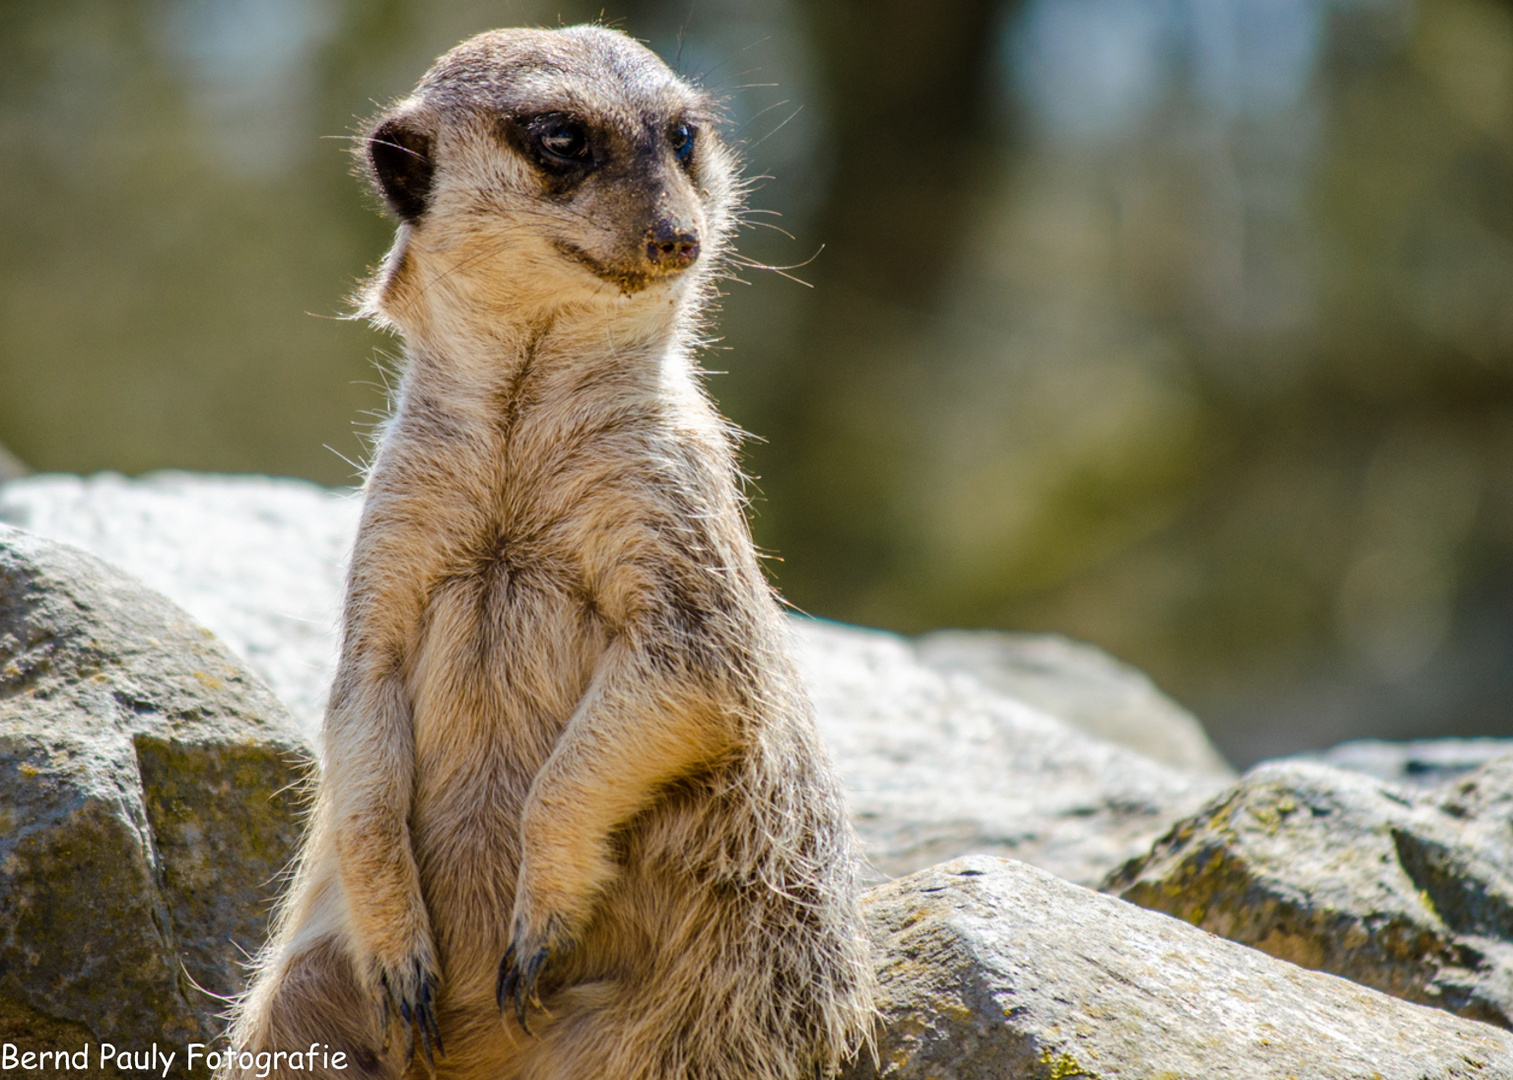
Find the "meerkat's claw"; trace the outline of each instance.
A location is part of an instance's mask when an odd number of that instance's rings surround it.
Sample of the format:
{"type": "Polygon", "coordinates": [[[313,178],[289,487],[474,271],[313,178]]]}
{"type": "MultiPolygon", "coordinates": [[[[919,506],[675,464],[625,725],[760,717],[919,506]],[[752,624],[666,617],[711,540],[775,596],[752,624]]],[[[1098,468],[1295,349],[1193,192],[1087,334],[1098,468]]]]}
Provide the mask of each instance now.
{"type": "Polygon", "coordinates": [[[383,1034],[383,1040],[380,1052],[384,1054],[388,1052],[391,1042],[391,1000],[386,994],[380,994],[378,1001],[378,1030],[383,1034]]]}
{"type": "Polygon", "coordinates": [[[433,1071],[436,1056],[445,1056],[441,1041],[434,1006],[435,976],[426,972],[418,960],[415,965],[415,1001],[406,1003],[405,1018],[409,1033],[407,1064],[413,1063],[417,1040],[429,1066],[433,1071]]]}
{"type": "Polygon", "coordinates": [[[500,1013],[504,1011],[506,999],[512,990],[511,982],[514,970],[513,960],[515,943],[511,942],[504,953],[499,966],[496,982],[496,1003],[500,1013]]]}
{"type": "MultiPolygon", "coordinates": [[[[435,1059],[431,1043],[430,1026],[423,1021],[419,1021],[416,1026],[419,1034],[419,1040],[428,1068],[434,1071],[435,1059]]],[[[418,1014],[416,1020],[420,1020],[418,1014]]]]}
{"type": "Polygon", "coordinates": [[[543,1007],[536,987],[540,971],[552,953],[550,946],[542,946],[523,963],[519,962],[516,944],[512,942],[502,958],[496,988],[496,1000],[501,1013],[505,1010],[507,1003],[512,1002],[517,1022],[527,1035],[533,1035],[528,1026],[526,1020],[528,1006],[539,1008],[543,1007]]]}
{"type": "Polygon", "coordinates": [[[501,1014],[505,1011],[507,1002],[513,1001],[517,1021],[524,1032],[528,1035],[532,1035],[525,1019],[525,1000],[520,992],[521,970],[515,961],[516,947],[512,941],[507,948],[500,964],[496,986],[496,1001],[501,1014]]]}
{"type": "Polygon", "coordinates": [[[380,1025],[384,1035],[383,1051],[387,1053],[392,1041],[392,1021],[398,1018],[405,1033],[406,1048],[405,1052],[406,1068],[413,1064],[418,1045],[433,1070],[436,1056],[445,1056],[434,1008],[436,977],[428,973],[421,962],[416,960],[411,978],[403,981],[404,989],[399,991],[395,985],[400,979],[390,977],[389,971],[381,971],[378,978],[380,988],[379,1003],[380,1025]]]}
{"type": "Polygon", "coordinates": [[[434,978],[424,976],[421,983],[421,997],[420,1014],[423,1020],[422,1033],[427,1036],[426,1052],[428,1060],[432,1060],[431,1047],[434,1043],[435,1055],[444,1059],[445,1053],[434,1008],[434,978]]]}
{"type": "Polygon", "coordinates": [[[382,1052],[387,1053],[392,1043],[392,1020],[401,1014],[401,1003],[390,983],[387,971],[380,971],[379,978],[380,994],[378,995],[379,1023],[383,1037],[382,1052]]]}

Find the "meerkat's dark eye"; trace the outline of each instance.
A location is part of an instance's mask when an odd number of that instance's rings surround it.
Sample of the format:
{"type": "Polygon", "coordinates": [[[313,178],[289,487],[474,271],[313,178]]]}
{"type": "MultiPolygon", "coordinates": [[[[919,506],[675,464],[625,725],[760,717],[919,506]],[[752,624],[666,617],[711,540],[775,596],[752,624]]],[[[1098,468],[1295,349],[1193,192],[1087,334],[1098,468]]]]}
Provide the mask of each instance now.
{"type": "Polygon", "coordinates": [[[688,123],[679,123],[672,128],[669,137],[670,145],[675,155],[680,162],[686,162],[691,158],[694,147],[695,135],[693,128],[688,123]]]}
{"type": "Polygon", "coordinates": [[[590,143],[587,131],[583,124],[569,117],[557,115],[540,118],[532,127],[538,143],[547,156],[565,164],[587,162],[590,158],[590,143]]]}

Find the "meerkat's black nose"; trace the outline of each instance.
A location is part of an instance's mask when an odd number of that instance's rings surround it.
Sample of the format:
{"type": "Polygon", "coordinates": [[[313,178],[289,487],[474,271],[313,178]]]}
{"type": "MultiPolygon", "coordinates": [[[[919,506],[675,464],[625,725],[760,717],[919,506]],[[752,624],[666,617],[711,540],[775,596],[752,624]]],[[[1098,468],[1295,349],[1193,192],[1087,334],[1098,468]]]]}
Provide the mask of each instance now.
{"type": "Polygon", "coordinates": [[[682,270],[691,265],[698,256],[700,248],[698,233],[693,228],[663,220],[649,232],[646,247],[646,255],[652,266],[665,270],[682,270]]]}

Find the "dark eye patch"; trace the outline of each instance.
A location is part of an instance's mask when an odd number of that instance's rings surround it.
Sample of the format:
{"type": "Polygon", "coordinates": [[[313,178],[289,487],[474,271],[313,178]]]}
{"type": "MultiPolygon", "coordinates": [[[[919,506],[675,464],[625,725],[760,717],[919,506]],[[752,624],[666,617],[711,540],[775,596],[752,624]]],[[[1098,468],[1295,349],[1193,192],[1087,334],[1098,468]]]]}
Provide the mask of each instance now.
{"type": "Polygon", "coordinates": [[[568,112],[551,111],[540,113],[505,113],[498,118],[498,130],[501,137],[510,147],[533,164],[544,183],[548,194],[565,197],[578,187],[601,163],[602,154],[595,131],[586,121],[568,112]]]}
{"type": "Polygon", "coordinates": [[[584,171],[595,164],[594,141],[588,125],[580,119],[568,113],[552,112],[524,118],[521,124],[524,147],[543,169],[561,175],[584,171]]]}
{"type": "Polygon", "coordinates": [[[564,163],[577,163],[591,159],[591,145],[588,131],[581,122],[571,117],[559,114],[549,114],[548,116],[537,118],[529,127],[545,154],[564,163]]]}

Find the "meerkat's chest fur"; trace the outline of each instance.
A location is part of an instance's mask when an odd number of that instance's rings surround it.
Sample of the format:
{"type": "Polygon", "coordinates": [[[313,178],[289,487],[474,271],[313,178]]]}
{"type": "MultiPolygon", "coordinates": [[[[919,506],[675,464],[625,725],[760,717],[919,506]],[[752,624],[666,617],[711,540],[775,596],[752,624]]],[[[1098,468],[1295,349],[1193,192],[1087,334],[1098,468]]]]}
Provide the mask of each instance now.
{"type": "MultiPolygon", "coordinates": [[[[728,439],[696,385],[690,360],[666,338],[613,343],[625,334],[612,309],[565,333],[567,348],[545,328],[465,389],[423,357],[407,382],[368,486],[370,501],[435,523],[419,540],[438,556],[423,589],[423,611],[407,648],[406,689],[412,703],[417,769],[416,823],[422,850],[429,831],[454,829],[457,812],[491,813],[517,826],[519,803],[577,705],[607,644],[652,606],[672,608],[701,593],[740,591],[765,602],[743,532],[728,439]],[[452,764],[465,755],[493,765],[460,777],[452,764]],[[573,345],[585,339],[606,343],[600,356],[573,345]]],[[[509,848],[513,830],[501,829],[501,847],[509,848]]],[[[506,858],[500,876],[508,877],[514,860],[506,858]]]]}

